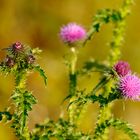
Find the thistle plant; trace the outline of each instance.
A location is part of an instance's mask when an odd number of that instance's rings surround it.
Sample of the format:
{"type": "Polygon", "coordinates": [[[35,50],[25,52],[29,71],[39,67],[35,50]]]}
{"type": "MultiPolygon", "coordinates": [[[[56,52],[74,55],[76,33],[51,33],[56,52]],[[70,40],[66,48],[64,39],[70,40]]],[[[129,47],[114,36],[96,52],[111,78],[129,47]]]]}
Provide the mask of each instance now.
{"type": "Polygon", "coordinates": [[[41,52],[38,48],[34,49],[32,49],[29,47],[24,45],[19,42],[16,42],[9,47],[4,49],[7,53],[7,55],[5,59],[1,62],[0,66],[1,72],[2,72],[7,75],[12,73],[15,79],[15,88],[12,95],[11,95],[10,99],[12,99],[13,104],[14,102],[14,108],[12,108],[13,105],[9,106],[4,112],[0,112],[0,116],[1,120],[6,117],[7,122],[8,121],[11,120],[11,127],[14,128],[15,133],[19,138],[20,139],[25,139],[29,140],[30,138],[31,133],[29,132],[28,125],[28,114],[32,109],[33,104],[36,104],[37,102],[36,98],[33,96],[32,92],[28,91],[26,85],[27,76],[34,70],[39,72],[44,79],[46,85],[47,79],[47,78],[44,72],[39,65],[35,62],[37,58],[37,55],[41,52]]]}
{"type": "Polygon", "coordinates": [[[11,125],[17,137],[22,140],[49,140],[53,139],[64,140],[106,140],[110,139],[109,136],[110,127],[123,131],[126,134],[133,140],[140,140],[139,136],[133,129],[129,123],[125,121],[118,118],[115,118],[112,112],[114,101],[119,100],[128,100],[139,101],[140,93],[140,79],[137,75],[133,73],[128,62],[121,60],[121,46],[123,45],[126,21],[127,16],[130,14],[130,10],[133,0],[125,0],[119,10],[113,9],[102,9],[97,12],[93,19],[92,24],[88,32],[83,26],[76,23],[70,23],[64,26],[60,30],[60,38],[64,44],[68,47],[69,51],[69,55],[65,57],[66,61],[66,65],[68,69],[69,75],[69,85],[68,94],[63,100],[63,102],[67,101],[68,103],[67,107],[66,118],[60,114],[57,121],[51,120],[50,118],[46,118],[44,122],[35,125],[35,129],[34,127],[33,130],[29,130],[28,125],[28,113],[32,110],[33,104],[37,104],[37,99],[34,97],[32,92],[28,91],[26,85],[26,81],[29,74],[33,71],[38,71],[43,78],[46,85],[47,83],[47,77],[44,70],[40,66],[36,61],[38,56],[41,52],[38,48],[32,49],[29,47],[18,42],[14,43],[9,47],[4,49],[7,53],[5,59],[1,62],[0,66],[1,72],[7,75],[9,74],[13,74],[15,81],[15,88],[10,98],[14,104],[14,106],[7,107],[4,111],[0,112],[0,120],[6,119],[6,121],[11,121],[11,125]],[[98,32],[102,31],[101,27],[105,24],[109,24],[110,23],[114,25],[113,32],[113,36],[111,41],[109,44],[110,50],[107,58],[102,62],[94,59],[86,61],[81,68],[77,68],[79,48],[87,45],[90,40],[94,39],[94,37],[98,32]],[[96,126],[93,131],[85,132],[79,128],[80,118],[86,110],[88,105],[94,103],[97,102],[99,106],[99,114],[97,117],[96,126]],[[100,78],[98,83],[89,91],[85,90],[87,88],[83,86],[81,90],[78,86],[78,80],[82,77],[95,72],[95,71],[100,74],[100,78]]]}

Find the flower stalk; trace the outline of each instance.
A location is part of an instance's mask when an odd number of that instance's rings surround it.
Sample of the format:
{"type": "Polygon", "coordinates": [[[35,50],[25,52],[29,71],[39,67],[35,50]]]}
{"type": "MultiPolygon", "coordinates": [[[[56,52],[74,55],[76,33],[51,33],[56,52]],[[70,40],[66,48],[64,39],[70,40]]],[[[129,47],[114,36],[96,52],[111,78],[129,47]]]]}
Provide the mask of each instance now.
{"type": "MultiPolygon", "coordinates": [[[[69,102],[72,103],[75,99],[77,84],[77,77],[76,70],[77,56],[77,52],[75,47],[71,47],[73,48],[70,48],[71,58],[69,68],[69,82],[70,80],[69,87],[69,93],[71,97],[69,102]]],[[[76,113],[75,109],[78,108],[74,105],[76,104],[71,104],[69,108],[69,120],[71,124],[74,124],[75,122],[76,116],[75,112],[76,113]]]]}
{"type": "MultiPolygon", "coordinates": [[[[130,7],[132,4],[132,0],[125,0],[120,10],[118,15],[121,17],[115,22],[114,23],[115,27],[114,28],[113,34],[113,38],[110,44],[110,51],[108,57],[108,64],[111,68],[120,58],[121,54],[121,48],[120,48],[124,39],[124,34],[126,22],[125,20],[127,15],[130,13],[130,7]]],[[[113,103],[110,103],[100,108],[100,111],[99,116],[97,122],[97,126],[95,130],[95,131],[98,130],[98,127],[107,120],[109,120],[112,116],[111,110],[113,106],[113,103]]],[[[105,85],[103,95],[106,97],[108,97],[111,91],[111,87],[112,87],[114,83],[113,80],[111,80],[105,85]]],[[[109,134],[109,127],[106,127],[102,136],[100,137],[104,140],[108,140],[109,134]]]]}

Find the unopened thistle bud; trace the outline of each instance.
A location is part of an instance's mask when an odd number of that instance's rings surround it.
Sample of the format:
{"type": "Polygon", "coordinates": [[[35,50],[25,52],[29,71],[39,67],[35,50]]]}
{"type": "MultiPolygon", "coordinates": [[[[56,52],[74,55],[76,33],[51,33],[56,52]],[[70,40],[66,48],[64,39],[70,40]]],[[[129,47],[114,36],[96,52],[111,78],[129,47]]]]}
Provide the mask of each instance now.
{"type": "Polygon", "coordinates": [[[28,64],[33,64],[35,61],[35,57],[33,55],[29,55],[28,54],[27,59],[28,64]]]}
{"type": "Polygon", "coordinates": [[[5,61],[6,66],[11,67],[13,67],[15,64],[14,60],[12,60],[14,59],[8,56],[6,56],[5,61]]]}
{"type": "Polygon", "coordinates": [[[17,42],[12,45],[12,49],[14,53],[18,53],[23,51],[23,45],[19,42],[17,42]]]}
{"type": "Polygon", "coordinates": [[[124,61],[119,61],[119,62],[115,64],[113,68],[117,73],[120,77],[123,77],[128,74],[131,73],[130,65],[126,62],[124,61]]]}

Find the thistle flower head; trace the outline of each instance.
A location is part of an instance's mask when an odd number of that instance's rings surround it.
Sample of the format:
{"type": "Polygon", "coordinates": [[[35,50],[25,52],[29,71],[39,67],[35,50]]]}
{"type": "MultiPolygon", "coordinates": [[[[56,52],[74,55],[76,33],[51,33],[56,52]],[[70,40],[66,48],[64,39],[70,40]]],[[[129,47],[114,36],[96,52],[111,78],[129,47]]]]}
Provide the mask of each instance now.
{"type": "Polygon", "coordinates": [[[63,42],[69,44],[70,45],[75,43],[85,38],[86,37],[86,33],[85,29],[81,26],[76,24],[77,23],[70,23],[66,25],[61,28],[60,32],[60,36],[63,42]]]}
{"type": "Polygon", "coordinates": [[[133,75],[129,74],[125,76],[120,78],[119,88],[122,93],[123,96],[127,98],[135,100],[139,100],[140,92],[140,79],[135,75],[133,75]]]}
{"type": "Polygon", "coordinates": [[[115,64],[113,68],[117,73],[120,77],[122,77],[130,73],[131,72],[130,67],[130,66],[127,62],[123,61],[119,61],[119,62],[115,64]]]}
{"type": "Polygon", "coordinates": [[[16,42],[12,45],[12,49],[14,53],[15,53],[19,52],[23,50],[23,46],[20,42],[16,42]]]}

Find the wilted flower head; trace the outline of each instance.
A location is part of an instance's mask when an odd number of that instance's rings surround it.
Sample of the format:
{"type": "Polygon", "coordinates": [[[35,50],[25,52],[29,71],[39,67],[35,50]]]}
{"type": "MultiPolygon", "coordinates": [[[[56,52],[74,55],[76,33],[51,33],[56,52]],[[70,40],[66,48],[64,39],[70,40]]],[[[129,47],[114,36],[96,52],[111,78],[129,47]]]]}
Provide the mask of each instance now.
{"type": "Polygon", "coordinates": [[[119,88],[121,91],[123,96],[130,99],[137,100],[139,99],[140,93],[140,79],[135,75],[133,75],[129,74],[125,76],[120,79],[119,88]]]}
{"type": "Polygon", "coordinates": [[[81,26],[76,24],[77,23],[71,23],[67,24],[67,25],[62,27],[60,32],[60,36],[62,40],[64,43],[68,43],[70,45],[79,41],[85,38],[86,37],[86,33],[85,29],[81,26]]]}
{"type": "Polygon", "coordinates": [[[117,73],[120,77],[122,77],[130,73],[131,72],[130,67],[130,66],[127,62],[123,61],[119,61],[119,62],[115,64],[113,68],[117,73]]]}

